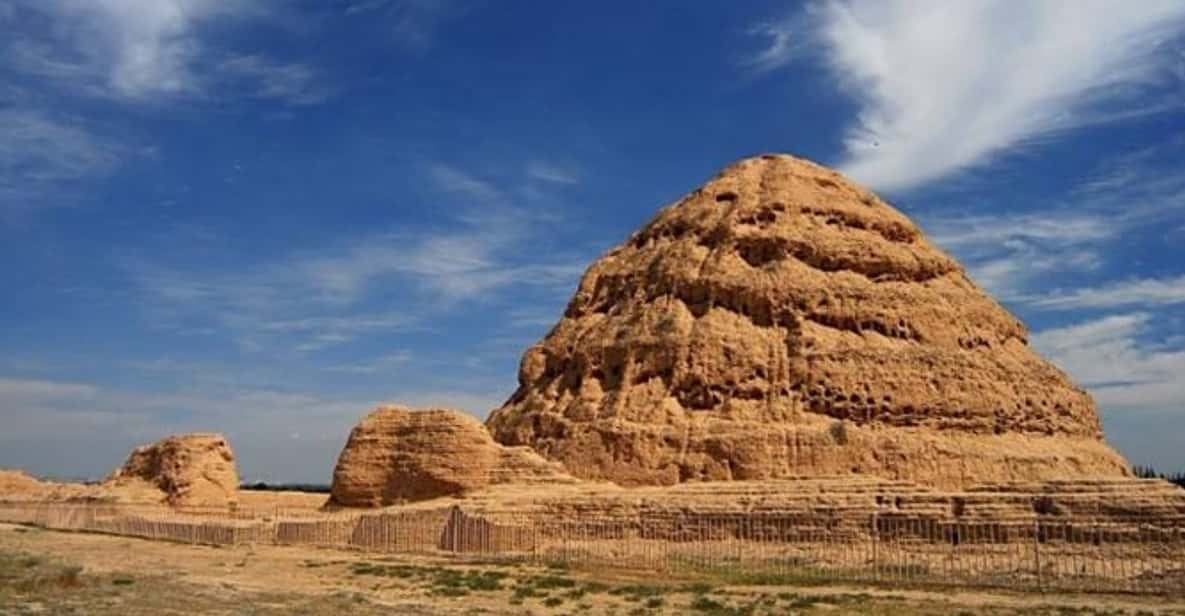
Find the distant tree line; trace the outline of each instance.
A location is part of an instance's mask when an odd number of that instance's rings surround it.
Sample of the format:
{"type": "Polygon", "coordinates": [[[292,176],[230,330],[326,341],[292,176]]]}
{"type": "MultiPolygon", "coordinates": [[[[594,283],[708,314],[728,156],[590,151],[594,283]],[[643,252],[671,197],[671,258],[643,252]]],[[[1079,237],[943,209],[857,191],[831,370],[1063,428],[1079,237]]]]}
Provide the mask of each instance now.
{"type": "Polygon", "coordinates": [[[244,490],[261,491],[295,491],[313,493],[330,493],[331,489],[329,485],[323,484],[283,483],[271,484],[261,481],[253,483],[247,483],[241,484],[240,489],[244,490]]]}
{"type": "Polygon", "coordinates": [[[1179,486],[1185,489],[1185,472],[1179,472],[1170,475],[1158,472],[1153,468],[1149,466],[1135,466],[1134,471],[1137,477],[1160,479],[1166,480],[1179,486]]]}

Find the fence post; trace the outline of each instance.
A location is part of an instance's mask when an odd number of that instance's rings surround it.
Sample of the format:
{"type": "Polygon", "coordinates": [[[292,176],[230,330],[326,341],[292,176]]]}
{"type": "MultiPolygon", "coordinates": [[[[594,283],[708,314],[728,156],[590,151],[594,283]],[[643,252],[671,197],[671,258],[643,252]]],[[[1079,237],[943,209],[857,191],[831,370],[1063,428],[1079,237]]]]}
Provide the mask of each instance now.
{"type": "Polygon", "coordinates": [[[1034,555],[1037,590],[1039,591],[1043,590],[1040,549],[1040,518],[1036,517],[1034,520],[1033,537],[1034,555]]]}
{"type": "Polygon", "coordinates": [[[878,556],[878,537],[879,533],[877,512],[874,510],[870,517],[871,526],[870,530],[871,544],[872,578],[874,581],[879,580],[880,570],[878,556]]]}

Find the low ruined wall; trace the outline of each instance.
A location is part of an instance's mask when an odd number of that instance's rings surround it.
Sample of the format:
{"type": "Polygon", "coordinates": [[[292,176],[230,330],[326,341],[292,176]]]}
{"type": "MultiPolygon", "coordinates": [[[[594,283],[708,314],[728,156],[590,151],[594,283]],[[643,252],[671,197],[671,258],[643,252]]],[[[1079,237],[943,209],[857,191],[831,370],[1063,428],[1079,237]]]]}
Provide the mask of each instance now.
{"type": "Polygon", "coordinates": [[[1047,588],[1090,591],[1185,592],[1185,492],[1162,483],[1131,480],[1116,483],[995,485],[960,493],[934,493],[903,482],[811,480],[792,482],[704,484],[655,491],[635,490],[505,493],[413,508],[358,510],[186,508],[124,504],[0,502],[0,521],[64,530],[88,531],[190,543],[308,545],[382,553],[427,555],[681,573],[727,571],[731,575],[755,574],[771,578],[956,584],[1020,589],[1047,588]]]}

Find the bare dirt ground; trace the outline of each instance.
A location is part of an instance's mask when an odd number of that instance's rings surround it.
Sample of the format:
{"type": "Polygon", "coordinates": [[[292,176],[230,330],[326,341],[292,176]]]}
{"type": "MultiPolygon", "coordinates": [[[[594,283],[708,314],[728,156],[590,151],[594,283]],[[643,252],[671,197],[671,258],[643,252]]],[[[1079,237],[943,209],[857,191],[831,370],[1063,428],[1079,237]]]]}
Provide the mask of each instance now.
{"type": "Polygon", "coordinates": [[[94,534],[66,533],[0,524],[0,614],[96,614],[100,615],[215,614],[614,614],[618,615],[669,614],[731,615],[852,613],[922,615],[959,614],[1185,614],[1185,597],[1025,594],[831,586],[782,585],[771,579],[749,580],[723,577],[682,579],[607,571],[568,570],[517,565],[482,564],[298,547],[261,546],[232,548],[186,545],[94,534]]]}
{"type": "Polygon", "coordinates": [[[240,506],[252,508],[258,508],[277,507],[316,510],[323,506],[328,499],[328,494],[293,491],[273,491],[240,489],[237,494],[237,499],[240,506]]]}

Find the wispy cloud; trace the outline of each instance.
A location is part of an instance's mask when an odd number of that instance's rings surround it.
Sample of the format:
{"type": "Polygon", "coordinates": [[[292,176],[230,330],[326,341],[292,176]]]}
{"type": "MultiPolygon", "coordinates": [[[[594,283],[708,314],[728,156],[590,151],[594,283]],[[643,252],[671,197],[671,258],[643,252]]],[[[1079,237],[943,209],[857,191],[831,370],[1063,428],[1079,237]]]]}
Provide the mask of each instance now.
{"type": "Polygon", "coordinates": [[[255,54],[233,56],[220,65],[220,72],[230,78],[244,81],[246,90],[255,98],[281,101],[293,105],[299,106],[320,104],[329,98],[331,93],[313,69],[306,64],[280,62],[255,54]]]}
{"type": "Polygon", "coordinates": [[[123,149],[113,141],[98,136],[87,130],[80,120],[25,108],[0,109],[0,216],[11,216],[43,205],[63,202],[69,196],[64,192],[79,181],[105,175],[115,168],[123,149]]]}
{"type": "Polygon", "coordinates": [[[443,24],[458,18],[467,12],[466,3],[460,0],[355,0],[349,3],[344,12],[348,16],[364,16],[368,19],[385,21],[391,29],[393,42],[409,51],[422,52],[432,46],[439,29],[443,24]]]}
{"type": "Polygon", "coordinates": [[[1066,289],[1064,275],[1104,272],[1111,276],[1130,276],[1122,266],[1125,258],[1115,253],[1124,238],[1134,233],[1145,233],[1167,223],[1175,225],[1185,211],[1185,176],[1176,160],[1176,153],[1185,141],[1175,135],[1156,147],[1119,154],[1106,160],[1053,203],[1023,203],[989,214],[954,215],[944,212],[923,216],[924,227],[941,247],[954,253],[965,263],[974,278],[998,296],[1012,301],[1043,306],[1085,306],[1089,298],[1101,301],[1101,293],[1113,287],[1121,293],[1135,283],[1143,293],[1136,297],[1151,299],[1172,295],[1172,285],[1165,280],[1153,281],[1122,279],[1094,282],[1079,295],[1075,289],[1066,289]]]}
{"type": "Polygon", "coordinates": [[[490,182],[476,177],[451,165],[443,163],[434,163],[427,166],[428,174],[438,190],[468,198],[480,202],[488,202],[501,200],[503,196],[501,191],[490,182]]]}
{"type": "Polygon", "coordinates": [[[750,28],[748,32],[749,36],[764,39],[765,46],[758,51],[742,59],[742,65],[758,73],[763,73],[784,67],[796,60],[804,53],[804,48],[813,42],[807,29],[810,25],[809,20],[815,13],[815,8],[811,7],[803,13],[791,16],[780,21],[760,23],[750,28]]]}
{"type": "Polygon", "coordinates": [[[1145,342],[1145,337],[1152,332],[1153,318],[1149,314],[1141,312],[1109,316],[1064,327],[1044,330],[1031,337],[1031,344],[1088,389],[1104,410],[1181,411],[1181,404],[1185,399],[1185,381],[1180,378],[1185,372],[1185,347],[1145,342]]]}
{"type": "Polygon", "coordinates": [[[550,242],[549,235],[530,212],[500,204],[504,190],[449,165],[434,165],[438,193],[475,203],[447,213],[445,222],[435,227],[402,228],[343,239],[320,247],[274,258],[250,267],[215,271],[166,265],[147,258],[129,258],[122,263],[144,300],[139,304],[153,322],[174,331],[227,332],[243,349],[258,350],[283,346],[293,351],[308,353],[351,342],[361,337],[418,329],[447,310],[466,304],[498,301],[507,290],[539,292],[549,295],[571,292],[588,255],[560,254],[540,263],[538,248],[550,242]]]}
{"type": "Polygon", "coordinates": [[[14,68],[42,77],[70,81],[65,85],[92,93],[132,100],[199,92],[204,85],[197,67],[205,50],[198,31],[210,22],[222,19],[236,19],[259,14],[261,10],[257,4],[239,0],[111,0],[91,2],[72,0],[46,0],[21,4],[39,24],[40,37],[21,36],[13,40],[15,53],[11,57],[14,68]]]}
{"type": "Polygon", "coordinates": [[[352,374],[371,375],[383,372],[389,372],[407,364],[413,360],[413,354],[409,351],[404,350],[398,352],[385,354],[368,360],[334,365],[327,367],[327,371],[352,374]]]}
{"type": "Polygon", "coordinates": [[[88,384],[39,380],[0,378],[0,400],[5,400],[5,407],[10,409],[32,402],[48,400],[57,401],[83,401],[93,399],[98,391],[96,387],[88,384]]]}
{"type": "Polygon", "coordinates": [[[564,167],[553,163],[542,161],[533,161],[527,164],[526,173],[529,179],[558,184],[574,185],[580,183],[580,177],[573,169],[564,167]]]}
{"type": "Polygon", "coordinates": [[[1185,28],[1185,5],[1171,0],[1150,0],[1138,3],[1096,1],[1075,3],[978,0],[959,2],[920,2],[912,0],[837,0],[816,4],[783,23],[764,24],[753,31],[768,40],[746,63],[765,70],[789,63],[800,46],[791,43],[807,39],[861,110],[845,139],[844,171],[882,191],[913,187],[986,162],[1032,139],[1056,131],[1160,108],[1159,104],[1116,113],[1109,105],[1117,101],[1129,104],[1132,89],[1162,93],[1171,89],[1170,104],[1179,104],[1180,83],[1171,70],[1178,60],[1164,41],[1185,28]]]}
{"type": "MultiPolygon", "coordinates": [[[[39,473],[100,478],[122,461],[131,447],[179,432],[216,431],[226,434],[237,454],[240,472],[245,479],[328,482],[334,462],[354,424],[378,403],[389,401],[417,407],[453,408],[481,417],[499,404],[508,392],[461,386],[447,389],[392,385],[385,396],[335,394],[288,386],[251,386],[235,378],[224,382],[203,381],[162,390],[147,390],[62,380],[27,380],[0,375],[0,410],[6,425],[0,433],[0,467],[23,467],[39,473]],[[71,456],[45,456],[45,451],[73,451],[71,456]]],[[[396,353],[388,359],[395,366],[401,357],[396,353]]],[[[386,371],[376,363],[376,372],[386,371]]]]}
{"type": "Polygon", "coordinates": [[[1108,223],[1104,217],[1081,212],[1058,211],[1043,213],[933,218],[926,226],[939,246],[956,254],[967,267],[972,277],[996,296],[1011,300],[1024,299],[1031,284],[1053,274],[1088,271],[1098,268],[1103,260],[1101,246],[1115,237],[1119,230],[1117,225],[1108,223]]]}
{"type": "Polygon", "coordinates": [[[241,272],[205,271],[165,266],[141,260],[125,260],[124,266],[141,300],[138,305],[150,322],[160,328],[187,335],[225,335],[245,351],[285,348],[290,351],[306,353],[349,342],[363,335],[381,333],[390,334],[418,327],[414,316],[396,312],[377,312],[357,304],[354,297],[343,298],[317,280],[300,274],[302,258],[296,257],[286,261],[249,268],[241,272]]]}
{"type": "Polygon", "coordinates": [[[0,378],[0,404],[7,428],[0,435],[0,466],[19,466],[50,474],[99,477],[118,465],[131,447],[178,432],[217,431],[227,434],[238,455],[240,471],[247,477],[277,477],[288,480],[328,480],[334,459],[354,422],[379,400],[339,397],[335,399],[305,391],[244,387],[239,383],[227,387],[192,389],[182,388],[163,392],[105,387],[95,384],[60,381],[28,381],[0,378]],[[43,456],[43,449],[75,452],[70,456],[43,456]],[[293,443],[293,435],[313,435],[293,443]]]}
{"type": "Polygon", "coordinates": [[[306,64],[276,61],[258,54],[237,54],[210,43],[210,32],[271,14],[265,4],[239,0],[24,0],[4,4],[5,35],[0,39],[0,213],[6,216],[68,201],[80,181],[98,179],[119,167],[130,154],[150,149],[131,145],[135,138],[120,139],[108,136],[120,129],[108,117],[101,126],[92,113],[94,100],[129,107],[162,106],[168,102],[248,99],[279,101],[293,106],[321,103],[332,94],[319,74],[306,64]]]}
{"type": "Polygon", "coordinates": [[[1175,277],[1159,278],[1142,278],[1117,281],[1094,287],[1081,288],[1064,291],[1053,291],[1028,302],[1037,307],[1052,309],[1060,309],[1150,307],[1185,304],[1185,275],[1175,277]]]}

